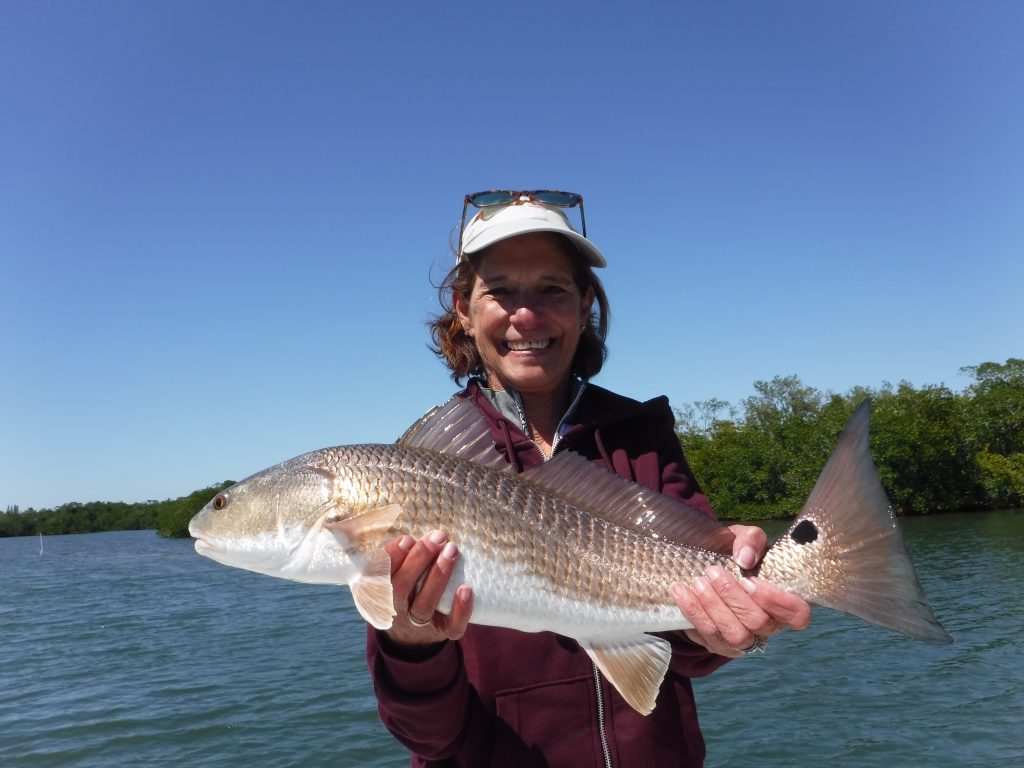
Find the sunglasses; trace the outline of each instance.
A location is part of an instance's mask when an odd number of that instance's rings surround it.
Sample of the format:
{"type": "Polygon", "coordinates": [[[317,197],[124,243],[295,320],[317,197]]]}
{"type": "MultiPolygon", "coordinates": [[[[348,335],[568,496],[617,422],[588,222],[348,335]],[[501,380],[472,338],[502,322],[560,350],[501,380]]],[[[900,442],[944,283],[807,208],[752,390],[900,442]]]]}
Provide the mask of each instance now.
{"type": "Polygon", "coordinates": [[[581,235],[586,238],[586,228],[582,196],[576,193],[552,190],[513,191],[506,190],[491,190],[465,195],[460,230],[460,237],[457,255],[461,258],[466,214],[470,205],[480,209],[504,206],[524,202],[535,202],[542,205],[563,208],[579,207],[580,211],[581,235]]]}

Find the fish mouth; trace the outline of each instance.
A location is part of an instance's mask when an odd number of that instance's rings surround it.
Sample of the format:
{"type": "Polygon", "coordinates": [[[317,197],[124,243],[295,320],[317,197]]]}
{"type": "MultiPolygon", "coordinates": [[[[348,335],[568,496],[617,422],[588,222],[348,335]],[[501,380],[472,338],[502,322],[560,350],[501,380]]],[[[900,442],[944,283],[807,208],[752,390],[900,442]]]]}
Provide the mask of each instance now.
{"type": "Polygon", "coordinates": [[[191,536],[196,539],[195,544],[195,548],[196,552],[202,554],[219,553],[224,551],[224,547],[212,537],[203,533],[190,531],[191,536]]]}

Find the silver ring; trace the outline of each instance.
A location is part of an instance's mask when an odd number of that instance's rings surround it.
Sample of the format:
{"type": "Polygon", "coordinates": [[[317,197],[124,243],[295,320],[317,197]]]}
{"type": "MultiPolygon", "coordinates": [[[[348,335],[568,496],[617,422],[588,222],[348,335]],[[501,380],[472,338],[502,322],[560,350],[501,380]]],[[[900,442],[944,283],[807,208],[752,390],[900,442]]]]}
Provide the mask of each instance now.
{"type": "Polygon", "coordinates": [[[736,649],[745,654],[756,653],[754,652],[764,653],[767,645],[767,638],[759,635],[754,634],[754,639],[751,645],[742,649],[736,649]]]}
{"type": "Polygon", "coordinates": [[[421,622],[415,619],[410,613],[408,616],[409,622],[414,626],[418,628],[424,628],[422,627],[432,626],[433,620],[432,614],[428,620],[421,622]]]}

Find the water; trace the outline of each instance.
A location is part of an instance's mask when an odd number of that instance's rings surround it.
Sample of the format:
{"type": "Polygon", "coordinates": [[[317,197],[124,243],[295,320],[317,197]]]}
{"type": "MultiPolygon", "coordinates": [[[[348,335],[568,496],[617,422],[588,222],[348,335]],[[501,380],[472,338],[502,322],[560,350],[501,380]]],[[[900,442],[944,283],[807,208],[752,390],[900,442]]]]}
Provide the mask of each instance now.
{"type": "Polygon", "coordinates": [[[195,554],[190,540],[163,540],[150,531],[43,537],[44,554],[40,556],[38,538],[0,539],[0,763],[4,766],[278,766],[378,766],[407,764],[407,758],[379,723],[364,654],[364,626],[353,609],[347,589],[299,585],[220,566],[195,554]]]}
{"type": "MultiPolygon", "coordinates": [[[[379,724],[363,653],[363,628],[346,589],[299,585],[220,566],[195,554],[189,541],[163,540],[148,531],[45,537],[41,557],[39,538],[0,539],[0,766],[59,766],[391,766],[408,764],[406,755],[379,724]]],[[[923,583],[938,614],[957,639],[955,646],[935,647],[910,641],[820,608],[810,629],[772,639],[767,655],[746,657],[695,683],[711,768],[754,763],[759,766],[1024,766],[1024,611],[1015,582],[1024,564],[1024,513],[1001,512],[907,520],[904,525],[923,583]]]]}

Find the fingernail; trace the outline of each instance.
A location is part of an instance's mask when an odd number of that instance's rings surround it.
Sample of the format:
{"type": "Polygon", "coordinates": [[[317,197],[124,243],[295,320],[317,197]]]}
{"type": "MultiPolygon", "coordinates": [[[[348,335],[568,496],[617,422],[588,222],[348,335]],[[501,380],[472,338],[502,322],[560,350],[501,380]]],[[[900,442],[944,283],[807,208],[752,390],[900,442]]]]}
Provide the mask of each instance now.
{"type": "Polygon", "coordinates": [[[685,599],[687,591],[686,587],[680,583],[674,583],[671,587],[672,592],[675,597],[681,599],[685,599]]]}
{"type": "Polygon", "coordinates": [[[466,586],[461,586],[457,592],[460,602],[464,603],[468,603],[472,596],[472,591],[470,587],[466,586]]]}
{"type": "Polygon", "coordinates": [[[692,586],[695,590],[702,593],[707,592],[710,588],[709,583],[703,578],[699,577],[693,580],[692,586]]]}
{"type": "Polygon", "coordinates": [[[707,578],[711,581],[716,581],[722,577],[723,573],[722,569],[716,566],[712,566],[707,569],[706,574],[707,578]]]}
{"type": "Polygon", "coordinates": [[[757,552],[753,547],[747,546],[742,547],[736,562],[742,569],[750,569],[756,564],[757,558],[757,552]]]}
{"type": "Polygon", "coordinates": [[[428,538],[433,544],[439,545],[445,542],[447,538],[446,534],[442,531],[434,531],[429,534],[428,538]]]}
{"type": "Polygon", "coordinates": [[[744,589],[749,593],[752,594],[756,591],[756,585],[753,580],[746,577],[741,577],[739,580],[744,589]]]}
{"type": "Polygon", "coordinates": [[[448,559],[452,560],[456,558],[457,553],[457,549],[453,542],[448,542],[442,551],[441,556],[448,559]]]}
{"type": "Polygon", "coordinates": [[[415,544],[415,540],[410,536],[406,535],[401,538],[398,544],[399,548],[403,551],[409,552],[413,548],[415,544]]]}

